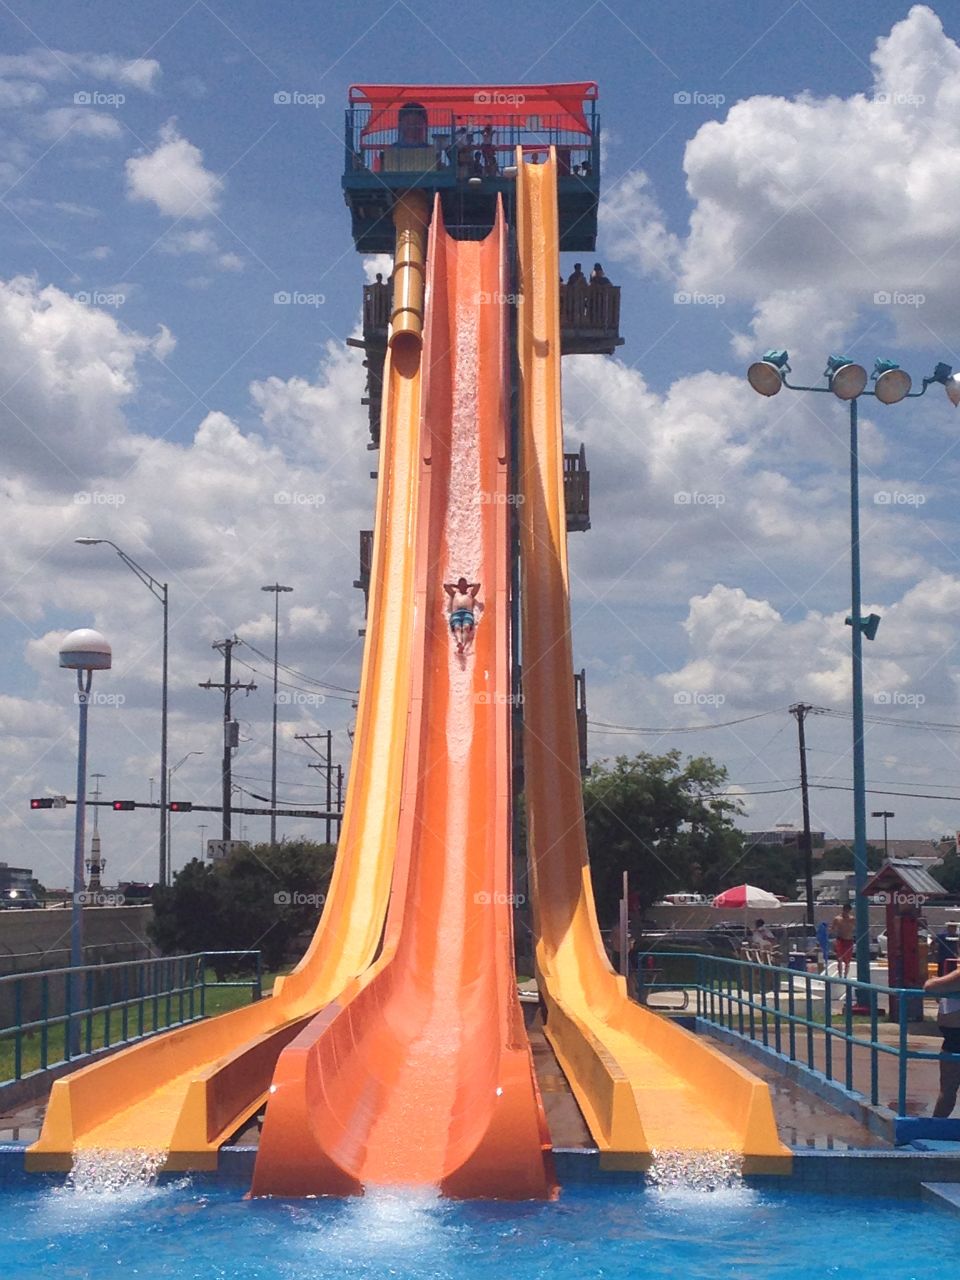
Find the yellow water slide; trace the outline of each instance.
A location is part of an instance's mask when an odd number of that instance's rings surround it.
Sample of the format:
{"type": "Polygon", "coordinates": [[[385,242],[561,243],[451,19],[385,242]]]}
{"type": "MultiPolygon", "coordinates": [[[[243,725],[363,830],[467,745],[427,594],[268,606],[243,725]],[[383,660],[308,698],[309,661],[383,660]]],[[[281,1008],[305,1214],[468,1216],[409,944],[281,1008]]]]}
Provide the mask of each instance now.
{"type": "Polygon", "coordinates": [[[397,204],[396,296],[399,300],[385,362],[381,447],[367,632],[362,668],[352,768],[336,862],[322,917],[310,946],[294,973],[277,981],[271,996],[255,1004],[153,1037],[55,1082],[41,1134],[26,1154],[28,1170],[69,1170],[76,1149],[166,1151],[169,1170],[216,1168],[218,1147],[261,1107],[280,1052],[312,1017],[372,963],[380,943],[390,889],[399,817],[405,737],[410,702],[413,619],[413,540],[416,518],[421,403],[421,339],[424,257],[428,205],[414,193],[397,204]]]}
{"type": "Polygon", "coordinates": [[[645,1167],[656,1150],[725,1151],[742,1154],[747,1171],[789,1171],[789,1150],[779,1141],[768,1086],[693,1034],[629,1000],[624,980],[612,970],[599,937],[585,838],[574,705],[563,477],[560,366],[558,216],[555,153],[545,165],[526,164],[518,151],[517,231],[521,286],[518,334],[522,392],[520,458],[524,744],[529,861],[539,983],[547,1012],[546,1033],[608,1167],[645,1167]]]}

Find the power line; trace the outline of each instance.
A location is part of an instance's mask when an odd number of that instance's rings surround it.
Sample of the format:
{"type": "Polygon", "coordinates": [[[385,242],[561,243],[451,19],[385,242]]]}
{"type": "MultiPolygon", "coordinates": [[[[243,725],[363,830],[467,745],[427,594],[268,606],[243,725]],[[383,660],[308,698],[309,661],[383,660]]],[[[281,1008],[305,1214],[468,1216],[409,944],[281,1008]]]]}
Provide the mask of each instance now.
{"type": "Polygon", "coordinates": [[[591,719],[588,724],[592,727],[605,733],[616,734],[652,734],[659,735],[671,733],[689,733],[729,727],[781,713],[782,709],[778,709],[747,716],[725,722],[686,726],[662,727],[633,727],[618,725],[591,719]]]}
{"type": "MultiPolygon", "coordinates": [[[[960,732],[960,724],[928,721],[896,717],[872,716],[864,716],[865,722],[901,728],[914,728],[950,732],[960,732]]],[[[836,709],[815,707],[811,709],[814,714],[835,718],[851,719],[853,714],[836,709]]]]}
{"type": "MultiPolygon", "coordinates": [[[[352,696],[357,696],[358,691],[324,681],[319,680],[283,663],[278,663],[279,667],[298,678],[325,688],[333,689],[352,696]]],[[[244,641],[245,645],[265,660],[272,662],[272,658],[248,641],[244,641]]]]}
{"type": "MultiPolygon", "coordinates": [[[[292,689],[314,698],[337,700],[352,702],[353,698],[334,693],[317,694],[314,690],[308,689],[298,685],[278,679],[278,684],[285,688],[292,689]]],[[[238,656],[234,656],[234,661],[242,665],[251,671],[265,678],[272,677],[254,665],[245,661],[238,656]]]]}
{"type": "MultiPolygon", "coordinates": [[[[960,796],[913,792],[876,788],[866,788],[866,794],[907,798],[919,798],[951,802],[960,802],[960,796]]],[[[797,784],[774,788],[768,790],[720,792],[708,793],[716,798],[772,795],[797,791],[797,784]]],[[[811,789],[851,792],[853,789],[852,785],[835,785],[823,783],[810,783],[811,789]]],[[[737,787],[738,784],[734,783],[730,786],[737,787]]]]}
{"type": "MultiPolygon", "coordinates": [[[[234,779],[260,786],[268,786],[270,781],[256,777],[234,773],[233,775],[234,779]]],[[[325,789],[323,784],[312,784],[291,780],[278,780],[280,785],[298,787],[309,789],[325,789]]]]}

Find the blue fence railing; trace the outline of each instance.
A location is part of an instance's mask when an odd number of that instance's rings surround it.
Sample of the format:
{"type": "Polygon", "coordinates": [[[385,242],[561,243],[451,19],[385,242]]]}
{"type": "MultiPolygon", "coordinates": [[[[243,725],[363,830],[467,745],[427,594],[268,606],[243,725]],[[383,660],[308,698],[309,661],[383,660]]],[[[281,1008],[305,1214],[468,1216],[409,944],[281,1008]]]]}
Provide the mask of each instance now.
{"type": "Polygon", "coordinates": [[[79,1060],[101,1049],[135,1042],[158,1032],[207,1017],[211,989],[246,988],[253,1002],[262,996],[262,964],[260,951],[246,950],[202,953],[77,966],[0,976],[0,1085],[18,1081],[36,1072],[79,1060]],[[217,979],[215,972],[249,968],[250,976],[227,981],[217,979]]]}
{"type": "Polygon", "coordinates": [[[683,1008],[694,995],[698,1019],[752,1041],[878,1105],[881,1097],[880,1062],[884,1058],[896,1061],[896,1115],[908,1115],[908,1067],[912,1061],[960,1061],[960,1055],[927,1051],[910,1044],[911,1022],[923,1015],[924,992],[914,989],[862,984],[850,979],[702,953],[659,951],[641,953],[637,977],[639,1001],[649,1005],[650,995],[657,992],[684,992],[683,1008]],[[880,1035],[881,1023],[897,1028],[889,1040],[880,1035]]]}

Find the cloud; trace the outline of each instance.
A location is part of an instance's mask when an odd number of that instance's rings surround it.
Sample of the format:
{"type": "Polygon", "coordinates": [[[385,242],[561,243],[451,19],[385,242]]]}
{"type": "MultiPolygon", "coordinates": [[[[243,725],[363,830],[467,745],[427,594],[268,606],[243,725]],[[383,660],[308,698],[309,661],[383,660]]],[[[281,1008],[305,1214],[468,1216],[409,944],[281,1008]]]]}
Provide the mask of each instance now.
{"type": "Polygon", "coordinates": [[[130,200],[152,202],[161,214],[172,217],[200,219],[215,212],[223,185],[221,178],[204,168],[202,151],[180,135],[174,121],[170,120],[161,128],[159,145],[151,152],[129,158],[126,163],[127,194],[130,200]]]}
{"type": "Polygon", "coordinates": [[[245,268],[245,260],[239,255],[230,251],[221,251],[216,237],[210,229],[172,230],[159,241],[157,248],[164,253],[174,256],[197,254],[207,255],[221,271],[239,272],[245,268]]]}
{"type": "Polygon", "coordinates": [[[960,47],[945,34],[940,18],[927,5],[917,5],[877,43],[871,56],[872,84],[868,90],[841,97],[757,95],[735,103],[724,118],[703,124],[685,147],[684,165],[692,208],[687,236],[676,239],[668,229],[643,173],[628,178],[609,194],[602,214],[616,254],[648,275],[671,273],[681,289],[721,294],[754,307],[749,334],[734,335],[735,354],[786,344],[798,349],[808,333],[818,345],[871,328],[871,340],[951,347],[955,324],[954,281],[960,269],[960,168],[950,160],[960,144],[960,47]]]}
{"type": "Polygon", "coordinates": [[[96,138],[112,138],[119,137],[123,131],[121,126],[115,115],[90,109],[88,106],[52,108],[44,113],[39,120],[39,130],[45,138],[56,141],[69,134],[79,137],[96,138]]]}
{"type": "MultiPolygon", "coordinates": [[[[252,429],[215,408],[201,416],[185,441],[148,436],[136,427],[134,413],[144,359],[168,357],[174,340],[164,328],[153,338],[120,327],[114,315],[26,278],[0,287],[0,377],[13,410],[0,423],[7,451],[0,489],[0,561],[10,676],[20,683],[0,705],[0,792],[0,829],[47,884],[67,884],[72,841],[67,820],[54,813],[39,824],[25,809],[25,797],[72,790],[75,765],[75,713],[71,685],[57,665],[57,642],[72,625],[95,624],[114,644],[114,667],[97,685],[124,700],[97,706],[91,716],[91,752],[115,793],[143,799],[158,768],[159,609],[109,548],[77,548],[75,536],[110,537],[171,587],[171,762],[193,749],[206,752],[176,775],[180,797],[217,804],[221,707],[198,683],[223,669],[211,642],[233,632],[268,652],[273,630],[258,585],[279,579],[296,587],[281,603],[281,661],[349,691],[358,680],[363,597],[350,585],[357,572],[357,530],[370,524],[374,492],[369,476],[361,353],[330,344],[314,377],[269,378],[251,385],[252,429]]],[[[302,686],[281,709],[281,784],[306,805],[323,794],[294,733],[334,729],[334,758],[346,763],[352,695],[293,680],[302,686]]],[[[243,645],[235,656],[235,672],[260,687],[234,703],[244,741],[234,766],[250,790],[268,791],[272,668],[243,645]]],[[[100,827],[116,878],[154,878],[157,861],[155,819],[130,813],[121,831],[109,814],[100,827]]],[[[175,829],[175,866],[181,867],[196,840],[175,829]]]]}
{"type": "Polygon", "coordinates": [[[162,350],[170,336],[152,340],[124,329],[113,314],[67,294],[53,286],[41,287],[34,277],[19,277],[0,284],[0,378],[7,389],[0,407],[0,420],[7,463],[17,474],[44,478],[49,485],[72,492],[78,488],[92,457],[109,459],[113,467],[123,467],[129,460],[130,439],[125,429],[122,406],[137,390],[136,360],[156,344],[162,350]]]}
{"type": "Polygon", "coordinates": [[[160,64],[156,60],[148,58],[127,59],[111,54],[72,52],[43,48],[38,48],[23,54],[0,56],[0,76],[10,76],[25,80],[36,80],[46,82],[72,81],[84,76],[96,81],[126,86],[146,93],[156,89],[161,72],[160,64]]]}
{"type": "Polygon", "coordinates": [[[640,274],[660,275],[673,280],[676,276],[680,249],[679,238],[668,230],[665,217],[653,191],[648,176],[641,170],[628,175],[615,185],[600,203],[600,227],[605,240],[617,245],[617,259],[631,263],[640,274]]]}
{"type": "Polygon", "coordinates": [[[19,109],[36,105],[45,99],[46,93],[42,85],[18,80],[0,80],[0,108],[19,109]]]}

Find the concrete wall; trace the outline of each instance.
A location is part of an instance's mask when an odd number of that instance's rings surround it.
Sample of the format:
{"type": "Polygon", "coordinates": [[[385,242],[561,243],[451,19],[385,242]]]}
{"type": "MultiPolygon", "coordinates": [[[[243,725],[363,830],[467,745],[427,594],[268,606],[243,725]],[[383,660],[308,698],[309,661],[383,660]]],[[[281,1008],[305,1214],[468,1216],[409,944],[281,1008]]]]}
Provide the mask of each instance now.
{"type": "MultiPolygon", "coordinates": [[[[0,910],[0,976],[64,968],[70,964],[70,909],[51,908],[44,910],[0,910]]],[[[88,907],[83,910],[85,963],[96,964],[142,959],[154,953],[145,931],[153,913],[151,906],[122,906],[118,907],[88,907]]],[[[21,1017],[26,1020],[41,1016],[41,980],[29,980],[20,985],[21,1017]]],[[[0,1029],[13,1023],[16,1017],[14,983],[0,983],[0,1029]]],[[[64,979],[52,978],[47,987],[48,1009],[51,1014],[62,1012],[64,1005],[64,979]]],[[[99,995],[102,984],[98,983],[95,994],[99,995]]]]}
{"type": "MultiPolygon", "coordinates": [[[[43,910],[0,910],[0,976],[13,972],[62,967],[69,964],[71,911],[67,908],[52,908],[43,910]]],[[[83,910],[85,957],[87,963],[143,958],[152,953],[146,930],[153,911],[151,906],[118,906],[114,907],[88,907],[83,910]]]]}

